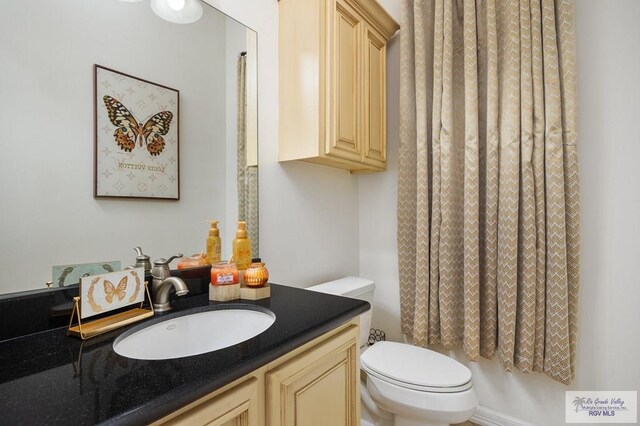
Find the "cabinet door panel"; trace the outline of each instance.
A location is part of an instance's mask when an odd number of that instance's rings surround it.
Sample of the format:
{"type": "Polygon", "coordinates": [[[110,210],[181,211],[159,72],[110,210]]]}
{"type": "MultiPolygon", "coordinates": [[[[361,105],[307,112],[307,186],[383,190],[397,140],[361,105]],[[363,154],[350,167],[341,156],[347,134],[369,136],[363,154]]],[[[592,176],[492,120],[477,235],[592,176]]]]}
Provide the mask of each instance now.
{"type": "Polygon", "coordinates": [[[211,399],[196,406],[169,420],[166,424],[173,425],[183,425],[187,426],[196,425],[221,426],[256,426],[260,425],[258,405],[259,392],[258,385],[258,380],[254,377],[211,399]]]}
{"type": "Polygon", "coordinates": [[[363,162],[374,165],[384,167],[386,160],[386,60],[386,46],[383,38],[370,28],[366,26],[365,31],[364,86],[364,137],[363,162]]]}
{"type": "Polygon", "coordinates": [[[348,414],[348,408],[345,404],[347,400],[347,390],[345,384],[345,377],[348,377],[347,369],[349,368],[348,363],[343,354],[337,354],[318,366],[323,371],[319,376],[317,371],[311,371],[305,375],[300,377],[294,382],[288,383],[287,396],[287,406],[295,409],[288,410],[286,417],[286,424],[292,424],[303,426],[344,425],[348,414]],[[294,424],[290,420],[295,420],[294,424]]]}
{"type": "Polygon", "coordinates": [[[334,82],[333,103],[335,109],[334,128],[328,141],[327,154],[333,155],[347,159],[359,160],[361,156],[359,119],[360,107],[360,89],[359,85],[360,61],[360,20],[350,6],[339,1],[336,4],[334,24],[334,45],[335,52],[332,77],[334,82]]]}
{"type": "Polygon", "coordinates": [[[346,329],[336,337],[315,347],[269,372],[266,379],[267,401],[267,426],[294,426],[359,425],[359,403],[358,372],[359,366],[357,360],[358,327],[354,325],[346,329]]]}

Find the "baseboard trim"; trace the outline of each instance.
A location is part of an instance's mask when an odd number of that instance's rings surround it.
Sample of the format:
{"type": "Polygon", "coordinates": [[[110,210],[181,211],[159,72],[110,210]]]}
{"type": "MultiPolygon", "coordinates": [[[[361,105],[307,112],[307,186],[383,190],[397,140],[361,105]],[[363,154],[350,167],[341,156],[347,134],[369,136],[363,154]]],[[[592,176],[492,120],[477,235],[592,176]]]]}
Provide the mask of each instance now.
{"type": "Polygon", "coordinates": [[[533,424],[502,413],[479,405],[474,414],[471,418],[470,421],[481,426],[534,426],[533,424]]]}

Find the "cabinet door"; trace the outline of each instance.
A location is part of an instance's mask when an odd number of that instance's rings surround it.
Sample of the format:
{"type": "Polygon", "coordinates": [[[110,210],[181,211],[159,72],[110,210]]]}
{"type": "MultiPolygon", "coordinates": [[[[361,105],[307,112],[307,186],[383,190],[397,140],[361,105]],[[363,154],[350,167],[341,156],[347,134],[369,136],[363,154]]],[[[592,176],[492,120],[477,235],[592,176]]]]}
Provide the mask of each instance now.
{"type": "Polygon", "coordinates": [[[385,168],[386,162],[386,45],[383,37],[367,24],[364,31],[364,76],[363,80],[364,91],[363,148],[363,162],[377,167],[385,168]]]}
{"type": "Polygon", "coordinates": [[[323,426],[360,425],[358,374],[359,367],[358,358],[358,326],[352,325],[336,336],[290,360],[267,373],[266,381],[267,403],[267,426],[323,426]]]}
{"type": "Polygon", "coordinates": [[[189,426],[196,425],[223,426],[260,426],[258,403],[259,393],[258,380],[254,377],[239,385],[192,408],[169,420],[164,424],[189,426]]]}
{"type": "Polygon", "coordinates": [[[332,128],[326,143],[326,154],[348,160],[361,161],[360,113],[361,103],[361,87],[360,80],[361,64],[360,60],[361,54],[361,19],[352,7],[344,1],[338,0],[335,5],[332,34],[333,41],[332,46],[334,54],[330,58],[331,69],[330,76],[332,83],[327,86],[330,91],[330,104],[333,111],[328,117],[332,128]]]}

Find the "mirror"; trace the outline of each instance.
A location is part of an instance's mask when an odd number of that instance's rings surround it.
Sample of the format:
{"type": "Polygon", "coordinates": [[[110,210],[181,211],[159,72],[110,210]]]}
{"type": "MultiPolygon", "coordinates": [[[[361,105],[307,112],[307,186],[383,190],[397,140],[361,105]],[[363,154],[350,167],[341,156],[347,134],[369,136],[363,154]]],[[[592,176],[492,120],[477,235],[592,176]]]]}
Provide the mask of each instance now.
{"type": "MultiPolygon", "coordinates": [[[[258,253],[257,80],[257,33],[203,2],[203,18],[192,24],[169,23],[152,12],[149,0],[134,2],[111,0],[27,0],[18,2],[4,2],[0,22],[0,183],[0,275],[0,294],[46,287],[44,282],[52,280],[52,266],[93,262],[120,261],[123,268],[135,262],[134,246],[141,246],[152,260],[179,252],[189,255],[205,250],[210,220],[220,220],[223,258],[229,258],[237,220],[245,218],[256,257],[258,253]],[[94,160],[94,64],[179,90],[179,200],[93,198],[94,160]]],[[[138,104],[127,105],[133,115],[147,121],[138,104]]],[[[112,94],[127,101],[128,89],[112,94]]],[[[112,150],[120,149],[114,140],[112,150]]]]}

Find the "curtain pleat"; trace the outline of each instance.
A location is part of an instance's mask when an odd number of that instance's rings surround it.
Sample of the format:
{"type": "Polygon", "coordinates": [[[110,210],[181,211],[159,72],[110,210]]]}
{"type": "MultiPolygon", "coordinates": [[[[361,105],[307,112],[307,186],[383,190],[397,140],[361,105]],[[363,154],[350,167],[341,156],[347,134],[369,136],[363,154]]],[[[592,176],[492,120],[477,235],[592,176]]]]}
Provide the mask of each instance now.
{"type": "MultiPolygon", "coordinates": [[[[430,204],[429,179],[429,152],[430,139],[429,135],[431,122],[429,111],[429,100],[432,89],[422,81],[416,81],[416,108],[417,124],[416,131],[418,143],[417,148],[417,173],[419,177],[416,181],[418,219],[416,223],[418,235],[427,235],[429,231],[430,204]]],[[[416,61],[416,75],[432,75],[433,60],[427,60],[433,53],[433,48],[425,42],[429,33],[433,30],[432,17],[432,10],[424,10],[422,2],[415,5],[416,14],[420,19],[415,27],[415,33],[416,45],[423,49],[416,57],[421,59],[416,61]]],[[[420,290],[416,297],[416,305],[429,307],[429,261],[416,263],[416,285],[420,290]]],[[[429,309],[417,311],[414,320],[419,325],[418,329],[425,333],[418,333],[417,339],[426,344],[428,337],[426,332],[429,319],[429,309]]],[[[416,241],[416,259],[429,259],[429,241],[421,238],[416,241]]]]}
{"type": "Polygon", "coordinates": [[[532,371],[535,340],[536,288],[536,252],[535,187],[532,164],[533,146],[533,98],[531,22],[530,0],[520,0],[520,99],[521,125],[520,140],[521,147],[520,164],[520,185],[518,241],[518,274],[517,313],[523,313],[516,316],[515,356],[515,365],[519,370],[528,372],[532,371]]]}
{"type": "Polygon", "coordinates": [[[533,140],[532,167],[534,176],[536,212],[536,300],[534,358],[533,371],[544,372],[544,349],[546,298],[545,284],[546,280],[546,218],[545,179],[544,161],[545,153],[544,84],[544,79],[542,49],[542,30],[540,0],[530,0],[531,19],[533,112],[533,140]]]}
{"type": "Polygon", "coordinates": [[[486,141],[485,188],[485,237],[482,243],[484,250],[484,279],[481,304],[484,315],[481,321],[481,355],[490,359],[495,355],[498,339],[498,228],[498,194],[499,162],[500,158],[499,147],[500,137],[498,127],[499,108],[498,103],[498,44],[495,2],[489,1],[482,5],[486,11],[486,43],[487,49],[486,67],[487,71],[486,100],[487,109],[486,122],[486,141]]]}
{"type": "Polygon", "coordinates": [[[563,1],[555,4],[557,31],[560,35],[559,39],[560,73],[560,84],[562,100],[564,166],[565,204],[566,224],[568,299],[569,351],[570,373],[572,378],[575,374],[575,367],[578,312],[578,301],[580,272],[579,268],[580,242],[580,210],[577,149],[577,89],[575,36],[573,18],[573,6],[571,2],[563,1]]]}
{"type": "Polygon", "coordinates": [[[464,62],[463,66],[464,76],[464,129],[465,133],[464,144],[464,186],[463,191],[464,213],[464,305],[464,328],[463,345],[465,352],[471,360],[477,360],[480,355],[480,225],[480,174],[479,141],[478,74],[478,48],[475,1],[466,1],[464,5],[464,62]]]}
{"type": "Polygon", "coordinates": [[[441,344],[446,348],[462,347],[470,360],[497,355],[504,368],[543,372],[559,382],[569,383],[574,376],[579,272],[579,207],[577,163],[575,47],[571,1],[545,0],[404,0],[401,44],[400,129],[398,196],[398,233],[402,329],[420,346],[441,344]]]}
{"type": "Polygon", "coordinates": [[[459,144],[463,139],[456,137],[458,128],[453,112],[455,101],[453,86],[457,83],[459,73],[455,58],[454,46],[459,46],[459,43],[454,43],[454,36],[459,34],[453,30],[457,21],[454,17],[455,0],[444,0],[443,25],[442,90],[442,108],[440,116],[441,123],[439,135],[440,151],[440,200],[439,255],[437,260],[439,264],[439,292],[441,343],[447,348],[458,346],[461,342],[463,321],[461,300],[464,288],[458,284],[463,280],[462,268],[458,267],[463,259],[461,242],[463,237],[462,233],[454,231],[462,225],[459,215],[463,211],[459,207],[463,199],[460,189],[460,171],[458,157],[459,144]]]}
{"type": "MultiPolygon", "coordinates": [[[[441,117],[443,108],[444,86],[444,79],[443,72],[445,35],[444,34],[444,0],[436,0],[434,15],[434,34],[439,35],[434,37],[433,86],[432,151],[432,161],[431,186],[432,192],[430,226],[430,281],[428,315],[429,313],[428,340],[429,344],[436,344],[440,342],[439,288],[440,270],[439,258],[440,250],[441,200],[441,147],[442,121],[441,117]]],[[[423,306],[417,305],[419,311],[423,306]]],[[[424,344],[418,340],[417,344],[424,344]]]]}

